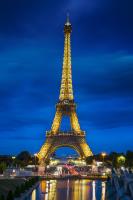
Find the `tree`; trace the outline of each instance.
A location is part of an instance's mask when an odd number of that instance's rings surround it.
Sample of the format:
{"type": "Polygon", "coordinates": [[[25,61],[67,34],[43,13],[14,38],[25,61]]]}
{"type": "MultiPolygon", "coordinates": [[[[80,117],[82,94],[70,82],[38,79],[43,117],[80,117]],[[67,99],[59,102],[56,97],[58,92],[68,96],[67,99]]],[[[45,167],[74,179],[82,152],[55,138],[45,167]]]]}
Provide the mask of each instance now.
{"type": "Polygon", "coordinates": [[[25,182],[25,189],[28,190],[30,188],[30,184],[28,180],[25,182]]]}
{"type": "Polygon", "coordinates": [[[7,200],[14,200],[14,196],[12,192],[13,191],[9,191],[7,196],[7,200]]]}
{"type": "Polygon", "coordinates": [[[0,196],[0,200],[5,200],[5,198],[3,194],[0,196]]]}
{"type": "Polygon", "coordinates": [[[115,152],[111,152],[109,156],[109,159],[112,163],[112,167],[118,168],[117,167],[117,158],[119,155],[119,154],[115,152]]]}
{"type": "Polygon", "coordinates": [[[18,185],[15,190],[14,195],[16,197],[20,197],[21,191],[20,187],[18,185]]]}
{"type": "Polygon", "coordinates": [[[46,166],[49,165],[50,161],[50,159],[46,159],[45,162],[46,166]]]}
{"type": "Polygon", "coordinates": [[[5,171],[6,167],[7,167],[5,162],[1,162],[0,165],[0,173],[3,173],[5,171]]]}
{"type": "Polygon", "coordinates": [[[21,186],[20,191],[21,189],[21,193],[24,193],[25,189],[26,190],[24,182],[21,186]]]}
{"type": "Polygon", "coordinates": [[[118,167],[124,166],[126,160],[125,156],[121,155],[117,157],[117,159],[118,167]]]}
{"type": "Polygon", "coordinates": [[[88,164],[92,164],[93,162],[94,156],[88,156],[86,159],[86,163],[88,164]]]}
{"type": "Polygon", "coordinates": [[[32,159],[32,158],[29,152],[27,151],[22,151],[22,152],[18,154],[16,158],[17,162],[19,162],[21,166],[25,166],[29,164],[29,163],[32,159]]]}
{"type": "Polygon", "coordinates": [[[133,166],[133,152],[131,151],[127,151],[126,154],[126,163],[125,163],[127,167],[132,168],[133,166]]]}

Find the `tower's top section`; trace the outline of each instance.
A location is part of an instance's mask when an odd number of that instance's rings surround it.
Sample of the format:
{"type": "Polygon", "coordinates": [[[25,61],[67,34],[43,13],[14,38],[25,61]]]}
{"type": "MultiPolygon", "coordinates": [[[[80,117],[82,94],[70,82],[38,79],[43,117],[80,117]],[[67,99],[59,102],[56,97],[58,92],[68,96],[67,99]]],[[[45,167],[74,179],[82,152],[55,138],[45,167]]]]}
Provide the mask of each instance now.
{"type": "Polygon", "coordinates": [[[64,55],[63,59],[62,76],[60,92],[59,100],[61,101],[66,100],[71,100],[69,101],[73,100],[73,96],[72,81],[71,63],[71,50],[70,39],[72,28],[71,24],[69,20],[69,16],[67,14],[67,20],[64,26],[64,34],[65,38],[64,45],[64,55]]]}
{"type": "Polygon", "coordinates": [[[67,14],[67,20],[64,26],[64,32],[66,33],[67,32],[71,33],[72,29],[72,28],[69,18],[69,14],[67,14]]]}

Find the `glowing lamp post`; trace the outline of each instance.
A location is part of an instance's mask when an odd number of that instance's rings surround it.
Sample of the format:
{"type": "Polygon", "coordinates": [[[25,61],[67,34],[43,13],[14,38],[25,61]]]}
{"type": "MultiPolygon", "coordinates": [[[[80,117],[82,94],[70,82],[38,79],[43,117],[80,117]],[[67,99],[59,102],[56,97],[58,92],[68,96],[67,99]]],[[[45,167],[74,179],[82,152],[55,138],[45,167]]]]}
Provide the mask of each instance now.
{"type": "Polygon", "coordinates": [[[14,166],[14,160],[17,158],[14,156],[12,156],[12,166],[14,166]]]}
{"type": "Polygon", "coordinates": [[[36,163],[37,153],[34,154],[35,160],[35,170],[36,168],[36,163]]]}
{"type": "Polygon", "coordinates": [[[107,154],[104,152],[102,152],[101,155],[103,159],[103,165],[104,163],[104,159],[107,154]]]}

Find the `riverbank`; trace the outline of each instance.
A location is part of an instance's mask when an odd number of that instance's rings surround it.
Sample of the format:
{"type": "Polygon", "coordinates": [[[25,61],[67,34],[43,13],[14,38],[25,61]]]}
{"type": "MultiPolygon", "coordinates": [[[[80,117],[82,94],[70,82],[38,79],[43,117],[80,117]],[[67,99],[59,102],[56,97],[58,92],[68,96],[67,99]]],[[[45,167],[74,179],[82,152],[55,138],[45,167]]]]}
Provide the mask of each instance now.
{"type": "Polygon", "coordinates": [[[37,183],[33,185],[30,189],[21,194],[20,197],[13,199],[16,200],[24,200],[30,196],[33,190],[37,188],[39,186],[40,182],[38,181],[37,183]]]}
{"type": "Polygon", "coordinates": [[[17,186],[21,186],[25,181],[25,178],[20,178],[10,179],[12,178],[8,179],[10,178],[6,178],[4,179],[0,179],[0,195],[3,195],[5,198],[6,196],[9,192],[10,191],[15,192],[15,190],[17,186]]]}
{"type": "Polygon", "coordinates": [[[37,187],[38,184],[39,186],[39,177],[25,177],[19,178],[16,177],[12,178],[6,178],[0,179],[0,199],[12,199],[10,200],[17,199],[24,199],[31,193],[33,189],[37,187]]]}
{"type": "Polygon", "coordinates": [[[102,176],[98,175],[94,175],[80,176],[79,175],[75,176],[70,176],[72,175],[68,176],[70,175],[66,176],[54,176],[48,175],[46,176],[41,176],[41,180],[65,180],[70,179],[74,180],[81,179],[82,181],[82,179],[97,180],[105,181],[109,178],[108,177],[107,175],[100,175],[102,176]]]}

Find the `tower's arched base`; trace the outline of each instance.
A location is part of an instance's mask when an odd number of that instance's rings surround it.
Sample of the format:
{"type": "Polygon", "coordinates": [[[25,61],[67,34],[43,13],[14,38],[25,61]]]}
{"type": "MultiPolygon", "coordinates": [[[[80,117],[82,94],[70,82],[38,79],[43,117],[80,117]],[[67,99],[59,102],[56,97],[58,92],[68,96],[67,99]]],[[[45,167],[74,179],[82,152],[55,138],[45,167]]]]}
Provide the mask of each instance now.
{"type": "Polygon", "coordinates": [[[38,152],[38,156],[40,163],[45,163],[45,162],[56,149],[60,147],[70,147],[77,151],[80,157],[85,159],[87,157],[92,155],[92,153],[88,145],[85,140],[85,136],[83,135],[75,135],[70,133],[65,134],[64,132],[64,134],[50,135],[46,137],[46,140],[39,153],[38,152]]]}

